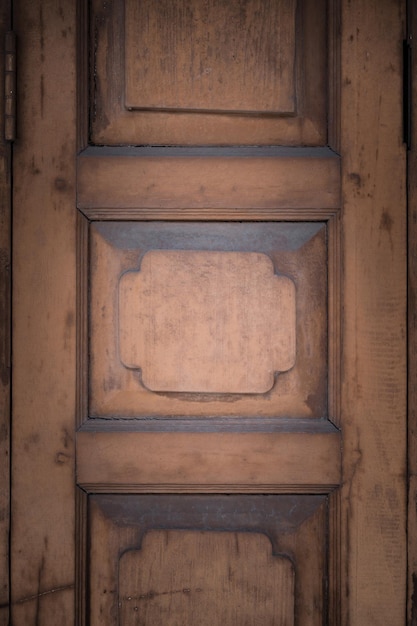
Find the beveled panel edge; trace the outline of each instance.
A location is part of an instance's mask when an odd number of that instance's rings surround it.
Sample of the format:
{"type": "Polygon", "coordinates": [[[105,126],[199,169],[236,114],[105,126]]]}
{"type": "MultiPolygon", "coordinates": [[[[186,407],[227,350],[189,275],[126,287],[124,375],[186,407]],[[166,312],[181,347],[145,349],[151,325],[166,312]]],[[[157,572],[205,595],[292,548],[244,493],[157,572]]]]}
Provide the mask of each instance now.
{"type": "Polygon", "coordinates": [[[217,146],[174,146],[99,146],[89,145],[78,153],[78,158],[93,157],[141,157],[145,158],[154,157],[201,157],[205,158],[234,157],[247,158],[252,157],[313,158],[332,158],[337,159],[341,156],[334,150],[326,146],[288,146],[274,145],[252,146],[243,145],[217,146]]]}
{"type": "Polygon", "coordinates": [[[84,215],[77,211],[76,226],[77,226],[76,259],[77,283],[76,330],[76,340],[77,344],[76,353],[76,414],[75,419],[76,427],[78,427],[85,421],[85,417],[88,413],[88,299],[89,243],[89,222],[84,215]]]}
{"type": "Polygon", "coordinates": [[[146,209],[151,215],[160,213],[165,219],[174,218],[180,214],[187,219],[203,212],[210,219],[227,212],[230,220],[230,210],[238,211],[240,220],[246,212],[249,220],[261,210],[267,210],[272,213],[279,209],[291,212],[299,209],[331,212],[340,207],[340,157],[333,151],[325,148],[309,149],[245,149],[240,155],[239,150],[217,149],[205,155],[204,150],[175,148],[159,150],[155,149],[122,149],[118,152],[113,149],[88,148],[77,157],[77,206],[89,219],[110,215],[119,219],[123,216],[138,217],[146,209]]]}
{"type": "MultiPolygon", "coordinates": [[[[329,349],[329,363],[331,367],[328,383],[329,414],[320,418],[294,418],[274,417],[260,418],[256,416],[243,418],[223,416],[212,418],[154,416],[125,417],[121,415],[104,416],[90,414],[86,392],[88,388],[88,331],[87,324],[88,300],[87,296],[89,252],[89,228],[94,225],[79,211],[78,232],[78,285],[77,330],[78,334],[77,355],[77,400],[76,427],[81,430],[90,431],[105,431],[168,432],[174,430],[182,432],[274,432],[294,429],[303,432],[311,432],[311,428],[317,429],[318,424],[334,424],[336,428],[340,428],[340,388],[341,382],[340,345],[341,311],[339,310],[341,265],[340,261],[341,227],[340,210],[319,212],[319,217],[303,211],[294,211],[292,221],[323,221],[327,221],[329,252],[328,268],[329,298],[329,349]]],[[[282,212],[265,211],[257,213],[257,219],[252,221],[269,221],[273,222],[285,220],[282,212]]],[[[202,222],[201,211],[196,211],[197,221],[202,222]]],[[[185,221],[182,213],[178,221],[185,221]]],[[[250,220],[246,214],[244,220],[250,220]]]]}
{"type": "Polygon", "coordinates": [[[341,219],[341,215],[339,211],[328,223],[327,227],[328,255],[328,409],[336,428],[341,426],[341,396],[342,374],[341,360],[342,326],[341,294],[342,268],[341,264],[342,254],[341,219]]]}
{"type": "Polygon", "coordinates": [[[277,207],[273,209],[247,209],[231,208],[215,209],[187,208],[170,209],[160,208],[156,209],[148,208],[134,208],[130,209],[98,207],[78,209],[82,214],[92,221],[170,221],[225,221],[229,222],[238,221],[325,221],[334,217],[339,211],[339,207],[334,207],[327,209],[315,208],[311,209],[299,208],[290,209],[277,207]]]}
{"type": "Polygon", "coordinates": [[[88,622],[87,608],[88,604],[87,592],[88,584],[88,510],[88,494],[80,488],[75,487],[75,526],[76,540],[75,544],[76,548],[75,553],[75,603],[78,619],[77,626],[87,626],[88,622]]]}
{"type": "Polygon", "coordinates": [[[163,417],[146,417],[144,418],[90,418],[80,425],[78,432],[94,432],[98,433],[113,432],[125,433],[130,432],[166,432],[217,433],[223,432],[228,433],[300,433],[315,435],[334,434],[340,432],[331,420],[324,418],[319,419],[311,418],[276,418],[254,417],[225,417],[211,418],[185,417],[181,418],[163,417]]]}
{"type": "Polygon", "coordinates": [[[202,494],[250,494],[257,495],[261,494],[282,495],[290,494],[299,495],[324,495],[331,494],[339,489],[339,484],[283,484],[259,484],[255,485],[247,484],[198,484],[180,483],[156,484],[152,483],[148,484],[126,483],[84,483],[82,486],[78,485],[79,490],[88,495],[97,494],[202,494]]]}
{"type": "MultiPolygon", "coordinates": [[[[270,539],[273,555],[287,555],[295,562],[298,576],[297,586],[301,603],[299,614],[300,623],[307,623],[311,607],[315,601],[313,597],[306,599],[303,589],[308,589],[308,580],[316,572],[318,562],[321,574],[315,577],[315,597],[325,611],[322,600],[326,600],[327,562],[326,562],[328,499],[327,494],[268,494],[184,493],[148,494],[96,493],[88,496],[91,525],[91,573],[96,582],[98,576],[108,584],[102,585],[100,595],[106,614],[110,614],[115,595],[107,591],[118,588],[113,565],[123,551],[140,548],[145,534],[154,528],[185,530],[228,531],[260,532],[270,539]],[[110,553],[110,558],[100,559],[110,553]]],[[[100,619],[96,619],[95,624],[101,624],[100,619]]]]}
{"type": "Polygon", "coordinates": [[[340,153],[341,110],[340,103],[341,77],[341,34],[340,30],[341,18],[341,0],[333,0],[327,3],[328,35],[328,130],[328,143],[330,147],[340,153]]]}
{"type": "Polygon", "coordinates": [[[76,434],[77,455],[77,484],[86,491],[127,489],[134,492],[173,491],[248,491],[258,492],[265,489],[279,492],[281,488],[305,491],[308,485],[325,493],[333,490],[341,481],[341,433],[335,429],[334,433],[324,434],[286,433],[185,433],[92,432],[80,431],[76,434]]]}
{"type": "MultiPolygon", "coordinates": [[[[139,144],[182,145],[186,143],[196,143],[195,138],[201,137],[201,124],[191,137],[175,128],[167,134],[164,119],[148,120],[147,125],[153,126],[153,132],[138,132],[136,128],[137,120],[133,118],[135,111],[128,111],[123,103],[124,64],[123,46],[108,45],[118,39],[124,28],[124,0],[102,5],[101,10],[94,10],[94,3],[91,12],[92,16],[100,14],[100,18],[96,20],[92,19],[84,37],[90,34],[90,77],[97,76],[97,67],[100,81],[90,81],[90,113],[92,124],[90,141],[97,144],[139,144]],[[113,89],[108,89],[109,82],[106,78],[108,72],[111,73],[113,89]],[[112,93],[118,93],[120,97],[112,99],[112,93]],[[105,64],[107,70],[101,71],[105,64]]],[[[328,38],[328,28],[319,31],[321,36],[317,37],[317,29],[305,27],[314,21],[321,11],[326,12],[327,1],[298,2],[296,21],[302,39],[306,44],[297,56],[296,86],[297,102],[300,107],[300,117],[284,118],[295,122],[290,139],[290,144],[301,143],[310,145],[325,144],[327,134],[326,111],[318,110],[317,97],[317,83],[323,79],[324,67],[317,68],[315,64],[316,54],[310,52],[316,48],[318,39],[325,46],[328,38]],[[301,75],[304,66],[305,72],[305,80],[302,84],[301,75]],[[301,132],[298,128],[301,121],[301,132]]],[[[273,132],[263,129],[263,138],[259,139],[259,130],[255,133],[243,133],[242,143],[250,144],[259,143],[271,143],[271,135],[287,143],[288,139],[285,132],[273,132]]],[[[212,132],[206,133],[206,143],[218,144],[225,140],[224,127],[212,137],[212,132]]],[[[150,114],[154,117],[158,113],[153,110],[150,114]]],[[[324,61],[328,60],[324,52],[324,61]]],[[[188,118],[188,123],[192,123],[192,119],[188,118]]],[[[181,116],[188,115],[183,112],[181,116]]]]}
{"type": "Polygon", "coordinates": [[[328,623],[338,625],[342,623],[341,606],[340,600],[341,596],[342,574],[342,550],[340,529],[343,522],[342,517],[341,489],[337,489],[329,494],[328,503],[328,516],[327,520],[328,526],[328,578],[329,582],[328,597],[328,623]]]}

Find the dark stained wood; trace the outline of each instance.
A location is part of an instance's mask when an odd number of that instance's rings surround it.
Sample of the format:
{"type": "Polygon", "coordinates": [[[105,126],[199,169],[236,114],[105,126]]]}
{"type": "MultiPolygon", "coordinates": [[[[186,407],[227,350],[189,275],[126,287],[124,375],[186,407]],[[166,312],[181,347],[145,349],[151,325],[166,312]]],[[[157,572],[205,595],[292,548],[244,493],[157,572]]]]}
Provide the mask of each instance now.
{"type": "MultiPolygon", "coordinates": [[[[9,561],[10,503],[10,413],[11,325],[11,222],[12,218],[11,209],[11,148],[4,138],[4,109],[0,107],[0,270],[0,624],[6,626],[9,622],[9,561]]],[[[11,3],[7,1],[0,4],[0,103],[4,97],[4,51],[2,45],[6,34],[11,29],[11,3]]]]}
{"type": "Polygon", "coordinates": [[[88,507],[88,495],[81,489],[76,487],[75,496],[75,504],[76,526],[77,538],[75,548],[75,626],[88,626],[87,615],[87,607],[89,602],[88,589],[88,568],[87,557],[89,548],[88,543],[89,530],[88,507]]]}
{"type": "MultiPolygon", "coordinates": [[[[115,623],[118,608],[124,608],[124,602],[138,607],[141,600],[128,595],[119,607],[115,591],[121,588],[117,580],[118,563],[129,550],[146,549],[146,542],[153,529],[169,532],[175,530],[189,537],[192,531],[212,537],[212,542],[223,533],[264,534],[270,542],[272,557],[290,559],[295,571],[295,603],[291,617],[296,623],[316,625],[322,624],[326,612],[324,596],[327,576],[326,558],[324,549],[327,529],[327,501],[325,496],[118,496],[90,496],[91,541],[90,562],[92,603],[90,617],[91,626],[101,625],[109,626],[115,623]]],[[[207,569],[212,565],[209,552],[198,553],[196,564],[204,562],[207,569]]],[[[177,552],[177,567],[180,573],[185,560],[185,572],[187,555],[177,552]]],[[[292,620],[287,622],[267,620],[265,624],[291,624],[292,620]]],[[[248,561],[255,567],[257,556],[252,559],[248,556],[248,561]]],[[[253,592],[252,601],[257,603],[257,596],[253,592]]],[[[158,577],[161,585],[164,574],[158,577]]],[[[173,591],[171,582],[167,590],[173,591]]],[[[157,593],[162,587],[155,587],[157,593]]]]}
{"type": "Polygon", "coordinates": [[[417,626],[417,58],[415,44],[415,39],[417,31],[417,10],[415,4],[411,0],[408,4],[408,42],[412,47],[412,106],[411,145],[407,155],[408,159],[408,294],[408,439],[408,478],[409,482],[408,501],[408,600],[407,625],[412,626],[417,626]]]}
{"type": "Polygon", "coordinates": [[[77,427],[82,424],[88,414],[88,352],[84,349],[88,344],[88,334],[89,330],[88,319],[88,283],[89,233],[89,224],[85,216],[77,212],[77,252],[76,256],[77,282],[77,288],[76,297],[77,309],[76,314],[77,344],[76,357],[77,361],[76,372],[77,376],[76,385],[76,420],[75,424],[77,427]]]}
{"type": "Polygon", "coordinates": [[[76,126],[77,132],[76,147],[77,153],[86,148],[89,140],[89,34],[89,3],[84,0],[76,0],[76,20],[77,24],[76,33],[77,37],[76,48],[76,79],[77,113],[76,126]]]}
{"type": "Polygon", "coordinates": [[[323,434],[335,433],[339,430],[329,419],[293,418],[263,418],[258,416],[250,417],[240,417],[238,421],[234,417],[204,418],[198,418],[194,416],[189,418],[180,417],[175,418],[171,417],[153,418],[147,417],[143,419],[93,418],[86,419],[80,426],[79,430],[85,432],[209,432],[248,433],[253,432],[262,433],[290,433],[323,434]]]}
{"type": "Polygon", "coordinates": [[[327,3],[328,19],[328,55],[327,59],[328,67],[328,146],[336,152],[340,154],[341,106],[340,108],[341,54],[341,8],[342,0],[333,0],[327,3]]]}
{"type": "Polygon", "coordinates": [[[119,0],[107,3],[93,0],[90,32],[91,46],[91,95],[92,143],[112,145],[264,145],[271,144],[294,145],[326,145],[327,99],[326,70],[327,16],[325,0],[304,0],[297,3],[297,15],[294,24],[292,1],[266,2],[247,2],[244,6],[238,2],[221,3],[216,0],[195,0],[191,2],[141,3],[119,0]],[[270,17],[265,20],[265,8],[269,10],[270,17]],[[187,65],[186,50],[191,57],[187,65]],[[214,19],[217,25],[208,23],[214,19]]]}

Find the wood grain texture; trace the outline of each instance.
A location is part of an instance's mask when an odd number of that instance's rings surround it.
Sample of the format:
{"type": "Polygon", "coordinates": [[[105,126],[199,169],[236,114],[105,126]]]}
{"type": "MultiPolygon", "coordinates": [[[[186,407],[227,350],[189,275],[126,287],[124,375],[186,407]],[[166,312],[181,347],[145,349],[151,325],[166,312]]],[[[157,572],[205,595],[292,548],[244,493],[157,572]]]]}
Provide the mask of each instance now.
{"type": "MultiPolygon", "coordinates": [[[[120,571],[117,565],[122,554],[146,548],[147,534],[155,529],[162,531],[167,535],[174,531],[189,535],[193,532],[216,536],[222,533],[257,535],[261,532],[266,538],[274,559],[289,558],[295,568],[294,613],[286,622],[321,626],[325,617],[325,590],[327,582],[326,548],[327,536],[327,499],[323,496],[238,496],[198,495],[176,496],[171,495],[149,496],[136,496],[104,495],[89,497],[90,539],[91,604],[88,624],[92,626],[114,626],[119,612],[116,590],[129,585],[129,580],[120,581],[120,571]]],[[[179,571],[194,567],[186,555],[177,551],[177,567],[179,571]]],[[[176,591],[171,581],[163,588],[153,566],[154,590],[176,591]]],[[[136,597],[125,602],[132,605],[132,613],[140,613],[134,611],[136,597]]],[[[199,557],[205,561],[211,557],[206,552],[199,557]]],[[[257,558],[254,554],[250,561],[254,568],[257,558]]],[[[252,593],[252,602],[256,605],[257,595],[252,593]]],[[[266,624],[282,623],[262,620],[266,624]]],[[[165,616],[161,616],[159,623],[165,622],[165,616]]],[[[232,623],[246,623],[242,617],[242,621],[232,623]]],[[[180,620],[176,624],[185,623],[180,620]]]]}
{"type": "Polygon", "coordinates": [[[150,109],[193,110],[295,114],[295,0],[280,2],[249,0],[243,5],[237,2],[222,3],[217,0],[161,1],[156,4],[150,0],[146,0],[139,3],[125,0],[125,105],[127,109],[150,109]]]}
{"type": "Polygon", "coordinates": [[[294,626],[294,569],[291,560],[284,555],[273,555],[271,542],[264,534],[203,531],[155,530],[145,534],[140,550],[129,550],[123,553],[119,561],[119,620],[126,626],[167,624],[171,626],[183,624],[198,624],[205,626],[220,624],[227,626],[251,624],[261,621],[266,626],[294,626]]]}
{"type": "MultiPolygon", "coordinates": [[[[4,139],[4,131],[5,119],[4,109],[0,109],[0,126],[1,130],[0,143],[0,622],[1,626],[6,626],[9,622],[9,554],[10,508],[10,407],[11,333],[11,228],[12,224],[11,201],[11,147],[4,139]]],[[[11,27],[11,3],[7,1],[2,3],[0,7],[0,41],[4,42],[5,34],[11,27]]],[[[4,95],[4,54],[2,46],[0,52],[0,102],[4,95]]]]}
{"type": "Polygon", "coordinates": [[[388,624],[398,626],[404,623],[404,605],[406,578],[406,510],[405,476],[406,448],[406,239],[405,150],[402,144],[402,89],[401,80],[404,3],[353,0],[342,5],[342,122],[341,139],[344,201],[343,358],[342,417],[344,439],[343,541],[344,583],[343,624],[388,624]]]}
{"type": "Polygon", "coordinates": [[[75,128],[75,3],[18,0],[15,4],[15,28],[19,42],[19,138],[14,147],[14,277],[13,290],[14,318],[13,409],[12,520],[12,621],[16,626],[43,624],[74,625],[74,466],[73,439],[75,384],[75,220],[74,176],[75,128]]]}
{"type": "Polygon", "coordinates": [[[340,207],[340,165],[338,157],[330,151],[320,150],[316,156],[295,150],[281,156],[263,156],[256,153],[245,156],[223,156],[221,151],[210,156],[172,155],[164,149],[160,157],[155,149],[148,156],[148,151],[126,150],[121,154],[103,149],[91,148],[82,153],[78,160],[77,205],[88,217],[93,209],[120,209],[124,212],[129,209],[199,209],[202,216],[212,209],[318,209],[334,209],[340,207]]]}
{"type": "MultiPolygon", "coordinates": [[[[88,294],[90,317],[89,345],[83,345],[84,353],[90,355],[90,415],[96,417],[131,417],[179,416],[294,417],[325,417],[327,413],[327,333],[328,263],[326,245],[329,240],[326,225],[308,222],[293,224],[278,223],[238,224],[185,222],[169,222],[127,223],[107,222],[92,225],[90,229],[90,290],[88,294]],[[139,371],[125,367],[118,341],[121,317],[119,293],[120,278],[140,268],[141,262],[151,250],[216,253],[265,254],[272,260],[275,273],[294,282],[296,293],[296,352],[295,365],[289,370],[277,374],[272,389],[266,393],[177,393],[163,392],[153,393],[142,384],[139,371]]],[[[262,309],[263,301],[262,295],[258,300],[262,309]]],[[[248,337],[256,332],[249,329],[248,337]]]]}
{"type": "Polygon", "coordinates": [[[82,431],[77,433],[77,478],[79,485],[88,491],[125,491],[138,492],[159,490],[174,491],[217,491],[231,491],[265,489],[279,491],[281,486],[285,489],[289,484],[294,489],[306,488],[310,485],[320,492],[326,492],[338,485],[341,477],[340,433],[334,430],[326,433],[206,433],[96,432],[82,431]]]}
{"type": "Polygon", "coordinates": [[[125,272],[119,279],[119,349],[121,361],[130,369],[140,370],[142,384],[152,391],[220,393],[265,393],[271,390],[275,382],[275,373],[287,371],[294,366],[296,353],[296,321],[295,284],[289,277],[275,274],[271,258],[264,253],[178,250],[151,250],[142,257],[140,271],[125,272]]]}
{"type": "Polygon", "coordinates": [[[106,3],[95,0],[92,4],[90,32],[91,80],[91,143],[104,145],[326,145],[327,99],[326,63],[327,41],[326,1],[322,0],[304,0],[297,3],[287,0],[276,2],[237,2],[221,3],[214,0],[195,0],[184,5],[180,2],[134,4],[123,0],[106,3]],[[146,110],[134,110],[142,102],[146,110]],[[179,113],[168,109],[184,107],[179,113]],[[213,107],[218,109],[214,113],[206,112],[213,107]],[[294,25],[294,4],[297,8],[294,25]],[[295,47],[291,41],[295,34],[295,47]]]}

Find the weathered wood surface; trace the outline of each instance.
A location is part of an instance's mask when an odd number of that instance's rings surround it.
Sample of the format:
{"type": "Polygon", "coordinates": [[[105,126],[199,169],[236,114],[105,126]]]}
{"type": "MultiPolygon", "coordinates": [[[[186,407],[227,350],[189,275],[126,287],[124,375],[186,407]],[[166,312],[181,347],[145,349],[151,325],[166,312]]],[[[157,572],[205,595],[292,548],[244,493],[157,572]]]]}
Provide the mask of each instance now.
{"type": "MultiPolygon", "coordinates": [[[[90,358],[89,414],[95,417],[216,416],[255,417],[308,417],[319,418],[327,416],[327,294],[334,290],[327,283],[327,243],[334,239],[323,222],[240,224],[186,222],[115,222],[95,223],[90,226],[90,248],[84,252],[82,265],[89,263],[89,292],[84,293],[90,315],[89,324],[89,343],[84,342],[83,353],[90,358]],[[136,275],[142,261],[151,250],[191,252],[198,257],[199,251],[228,253],[267,254],[273,263],[275,273],[293,281],[296,293],[295,333],[296,355],[294,366],[287,371],[278,373],[272,389],[266,393],[232,393],[234,388],[223,386],[224,393],[153,393],[141,383],[141,373],[126,353],[126,342],[134,348],[134,329],[127,319],[121,287],[128,276],[136,275]]],[[[198,358],[203,348],[197,349],[199,339],[177,347],[185,354],[189,353],[198,358]]],[[[253,295],[251,307],[259,307],[259,318],[266,307],[266,294],[261,290],[257,296],[253,295]]],[[[251,325],[238,339],[244,351],[256,331],[251,325]]],[[[195,309],[189,289],[183,304],[185,311],[195,309]]],[[[246,271],[234,281],[248,280],[246,271]]],[[[224,320],[217,331],[217,338],[226,326],[224,320]]],[[[203,294],[207,281],[200,281],[203,294]]],[[[257,368],[253,357],[249,367],[257,368]]],[[[160,278],[156,277],[160,284],[158,291],[163,292],[160,278]]],[[[176,279],[169,279],[170,290],[176,279]]],[[[161,306],[166,301],[158,296],[161,306]]],[[[220,278],[216,283],[216,291],[219,286],[220,278]]],[[[178,369],[182,358],[179,354],[178,369]]]]}
{"type": "Polygon", "coordinates": [[[74,164],[75,142],[75,3],[18,0],[15,4],[15,28],[19,45],[19,138],[15,143],[14,218],[14,324],[13,414],[12,557],[12,621],[14,625],[57,624],[72,626],[74,622],[74,465],[73,442],[75,384],[75,212],[74,164]]]}
{"type": "Polygon", "coordinates": [[[344,445],[344,481],[342,511],[343,534],[342,539],[343,586],[345,596],[341,623],[351,625],[404,624],[406,584],[406,323],[406,234],[405,149],[402,143],[402,51],[404,2],[369,2],[365,0],[343,2],[342,17],[341,138],[344,211],[343,354],[342,418],[344,445]]]}
{"type": "Polygon", "coordinates": [[[296,284],[286,276],[275,274],[272,259],[264,253],[181,250],[151,250],[142,257],[139,271],[124,272],[119,281],[119,351],[122,364],[131,369],[141,369],[141,383],[151,391],[262,394],[270,391],[275,383],[275,373],[288,371],[296,364],[296,284]]]}
{"type": "Polygon", "coordinates": [[[407,617],[409,626],[417,626],[417,123],[417,58],[414,38],[417,32],[417,8],[415,3],[409,2],[408,28],[409,42],[413,49],[412,57],[412,82],[411,86],[412,102],[412,117],[414,121],[411,126],[411,142],[408,158],[408,268],[409,275],[408,294],[408,401],[409,413],[408,440],[408,471],[409,475],[408,516],[408,610],[407,617]]]}
{"type": "Polygon", "coordinates": [[[296,60],[296,4],[294,0],[279,2],[268,0],[260,4],[255,0],[247,0],[244,4],[194,0],[181,1],[161,0],[156,4],[151,0],[144,0],[140,3],[125,0],[125,105],[128,110],[135,109],[178,110],[247,113],[294,114],[296,110],[295,64],[296,60]]]}
{"type": "MultiPolygon", "coordinates": [[[[120,581],[123,557],[130,550],[146,549],[147,535],[155,529],[165,532],[166,538],[174,530],[190,537],[190,532],[212,535],[211,543],[217,544],[220,533],[252,534],[263,533],[268,538],[274,558],[289,558],[294,566],[295,575],[294,588],[295,602],[286,609],[286,625],[294,623],[312,626],[322,626],[325,609],[326,568],[327,502],[326,496],[287,495],[283,496],[261,495],[113,495],[91,495],[89,511],[91,523],[90,568],[91,611],[89,625],[94,626],[113,626],[120,610],[135,613],[137,618],[144,605],[134,592],[118,599],[117,591],[126,591],[137,576],[125,570],[128,580],[120,581]]],[[[190,585],[194,593],[210,593],[211,570],[216,559],[210,550],[201,550],[194,560],[178,548],[176,558],[177,572],[184,575],[203,564],[208,573],[202,592],[195,592],[196,584],[190,585]]],[[[260,623],[270,626],[279,624],[280,609],[271,615],[270,608],[262,604],[262,594],[255,591],[255,581],[248,595],[252,602],[252,612],[256,606],[263,617],[260,623]]],[[[157,592],[174,591],[178,588],[164,584],[164,571],[156,572],[158,561],[152,563],[153,589],[158,603],[157,592]]],[[[258,554],[247,555],[247,565],[257,570],[258,554]]],[[[232,572],[235,559],[233,547],[238,546],[234,541],[228,555],[232,572]]],[[[233,624],[252,624],[259,620],[247,621],[243,619],[227,622],[233,624]]],[[[233,598],[229,598],[229,609],[238,609],[233,598]]],[[[195,621],[184,621],[184,616],[173,623],[178,625],[195,621]]],[[[281,591],[278,584],[274,594],[279,597],[281,591]]],[[[154,601],[149,598],[144,600],[145,604],[154,601]]],[[[171,594],[161,594],[162,600],[171,594]]],[[[223,623],[217,619],[211,623],[223,623]]]]}
{"type": "MultiPolygon", "coordinates": [[[[11,147],[4,139],[4,109],[0,108],[0,622],[1,626],[6,626],[9,622],[9,541],[10,519],[10,370],[11,348],[10,338],[11,328],[11,178],[11,147]]],[[[11,27],[11,4],[8,0],[0,4],[0,41],[3,45],[6,33],[11,27]]],[[[4,54],[2,44],[0,50],[0,103],[4,95],[4,54]]]]}
{"type": "Polygon", "coordinates": [[[111,209],[115,218],[118,212],[123,216],[129,209],[132,216],[135,209],[140,219],[141,209],[198,209],[201,215],[213,219],[210,209],[223,209],[226,218],[233,217],[233,209],[267,209],[337,209],[340,205],[340,161],[332,150],[322,149],[310,152],[293,150],[288,152],[267,154],[248,153],[242,156],[237,153],[224,156],[221,150],[211,156],[175,155],[171,157],[169,151],[153,152],[125,149],[119,154],[115,151],[91,147],[78,157],[77,204],[89,216],[96,216],[94,209],[111,209]]]}
{"type": "Polygon", "coordinates": [[[162,619],[165,625],[198,624],[202,626],[248,624],[259,622],[266,626],[294,626],[294,567],[288,555],[273,555],[271,542],[266,535],[259,533],[168,530],[153,530],[145,535],[140,549],[127,550],[119,560],[119,615],[120,623],[127,626],[158,626],[162,619]]]}
{"type": "MultiPolygon", "coordinates": [[[[311,590],[306,559],[330,553],[331,623],[353,626],[403,623],[406,591],[405,491],[406,427],[405,415],[406,233],[404,149],[401,142],[401,39],[402,1],[378,2],[347,0],[342,3],[342,74],[341,143],[343,171],[342,382],[341,398],[336,397],[338,386],[332,383],[331,407],[341,407],[344,459],[341,517],[336,495],[330,497],[328,538],[325,504],[318,527],[314,518],[297,568],[306,583],[294,591],[300,607],[299,622],[323,624],[324,603],[307,602],[304,592],[311,590]],[[341,571],[343,586],[339,596],[337,578],[341,571]]],[[[66,2],[16,1],[16,29],[20,42],[21,120],[16,148],[15,287],[15,358],[13,496],[13,624],[74,624],[74,485],[73,434],[75,407],[75,78],[75,9],[66,2]]],[[[123,433],[79,432],[79,479],[87,488],[108,489],[116,484],[117,490],[170,490],[218,489],[219,459],[216,433],[172,435],[178,446],[166,447],[160,464],[159,437],[168,441],[172,433],[123,433]],[[194,457],[188,444],[198,436],[202,442],[194,457]],[[198,462],[209,458],[212,473],[205,474],[198,462]],[[184,468],[189,486],[175,482],[184,468]]],[[[272,444],[288,434],[255,433],[248,463],[240,449],[236,459],[236,431],[222,438],[230,443],[225,461],[227,489],[316,489],[334,487],[340,476],[316,482],[312,471],[306,486],[301,468],[319,454],[321,471],[337,472],[340,451],[338,434],[288,433],[289,440],[303,439],[303,454],[292,456],[292,446],[285,446],[279,465],[272,444]],[[283,470],[291,473],[290,484],[282,485],[283,470]],[[335,438],[331,449],[321,444],[335,438]]],[[[136,212],[136,194],[144,194],[136,217],[156,218],[197,218],[207,200],[193,177],[193,158],[189,161],[192,198],[180,192],[173,167],[170,180],[153,193],[143,182],[129,182],[136,168],[125,174],[116,156],[106,171],[89,163],[95,192],[107,191],[95,199],[81,168],[83,209],[105,210],[126,218],[129,208],[122,208],[127,198],[136,212]],[[118,200],[113,166],[127,194],[118,200]],[[177,191],[173,202],[169,193],[171,183],[177,191]],[[190,207],[180,216],[183,200],[190,207]]],[[[236,213],[237,194],[225,179],[208,201],[212,208],[201,216],[203,220],[239,216],[248,219],[285,215],[274,211],[278,201],[299,221],[300,209],[308,218],[325,219],[339,206],[338,171],[328,178],[332,195],[313,193],[310,205],[302,186],[288,173],[296,199],[279,195],[265,177],[276,175],[277,167],[254,161],[248,187],[253,195],[240,201],[249,211],[236,213]],[[225,191],[230,190],[229,205],[222,208],[220,200],[225,191]],[[318,206],[327,197],[325,209],[318,206]]],[[[103,571],[111,583],[117,572],[114,555],[134,544],[134,532],[120,526],[117,511],[115,521],[93,519],[90,531],[94,541],[91,610],[96,624],[103,623],[100,612],[112,602],[97,581],[103,571]]],[[[79,502],[79,542],[87,541],[86,497],[79,502]]],[[[330,276],[336,278],[339,270],[337,236],[331,242],[330,276]]],[[[78,574],[81,584],[87,575],[87,549],[81,544],[78,574]]],[[[166,163],[148,163],[151,183],[158,184],[166,163]]],[[[338,363],[337,323],[331,335],[331,363],[338,363]]],[[[332,289],[330,307],[336,312],[337,289],[332,289]]],[[[216,181],[216,167],[209,166],[208,181],[216,181]]],[[[80,596],[82,606],[89,606],[84,587],[80,596]]],[[[86,287],[86,268],[80,270],[86,287]]],[[[249,170],[239,174],[242,181],[249,170]]],[[[283,178],[278,189],[285,190],[283,178]]]]}
{"type": "Polygon", "coordinates": [[[326,4],[325,0],[277,1],[223,3],[216,0],[195,0],[191,2],[134,2],[119,0],[107,3],[95,0],[91,4],[90,48],[91,68],[91,103],[92,141],[100,145],[326,145],[326,49],[327,37],[326,4]]]}
{"type": "Polygon", "coordinates": [[[277,492],[290,490],[315,492],[326,492],[338,485],[341,477],[340,433],[336,429],[325,433],[185,433],[77,432],[77,478],[80,485],[88,491],[122,491],[126,492],[161,491],[260,491],[277,492]]]}

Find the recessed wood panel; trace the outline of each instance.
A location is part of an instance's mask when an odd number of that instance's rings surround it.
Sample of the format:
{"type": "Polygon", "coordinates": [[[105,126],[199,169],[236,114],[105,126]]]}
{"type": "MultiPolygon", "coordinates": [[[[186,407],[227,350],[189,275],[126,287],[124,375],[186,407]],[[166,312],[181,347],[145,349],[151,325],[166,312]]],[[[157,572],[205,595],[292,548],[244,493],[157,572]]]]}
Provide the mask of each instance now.
{"type": "Polygon", "coordinates": [[[121,360],[126,367],[140,371],[143,385],[153,391],[227,393],[265,393],[273,387],[275,373],[289,370],[295,364],[295,284],[287,277],[275,274],[271,259],[262,253],[167,250],[152,250],[143,255],[139,272],[127,272],[121,276],[119,283],[119,344],[121,360]]]}
{"type": "Polygon", "coordinates": [[[95,417],[188,416],[237,416],[324,417],[327,412],[327,227],[321,223],[200,224],[196,223],[108,223],[91,225],[90,284],[89,301],[90,317],[90,415],[95,417]],[[137,281],[145,281],[143,298],[138,295],[137,281]],[[222,301],[208,306],[207,299],[222,301]],[[197,328],[195,316],[201,320],[197,328]],[[148,273],[153,279],[143,279],[148,273]]]}
{"type": "Polygon", "coordinates": [[[327,4],[325,0],[253,0],[224,2],[220,0],[160,1],[114,0],[110,2],[92,0],[90,18],[91,83],[90,87],[91,143],[113,145],[326,145],[328,88],[327,69],[327,4]]]}
{"type": "Polygon", "coordinates": [[[124,626],[158,626],[162,623],[168,626],[176,626],[182,624],[198,624],[202,626],[234,626],[261,622],[263,626],[292,626],[294,622],[294,569],[291,560],[286,555],[273,555],[271,542],[266,535],[259,533],[167,530],[152,530],[144,536],[140,550],[129,550],[123,553],[119,562],[119,623],[124,626]]]}
{"type": "Polygon", "coordinates": [[[162,495],[97,495],[89,497],[89,575],[90,603],[87,621],[92,626],[105,626],[139,624],[160,624],[179,625],[188,624],[227,625],[263,623],[267,626],[301,624],[320,626],[326,621],[327,554],[327,500],[326,496],[216,495],[162,495]]]}
{"type": "Polygon", "coordinates": [[[237,0],[158,0],[125,0],[125,104],[127,108],[144,109],[209,110],[215,111],[293,113],[295,108],[295,0],[248,0],[244,2],[237,0]]]}

